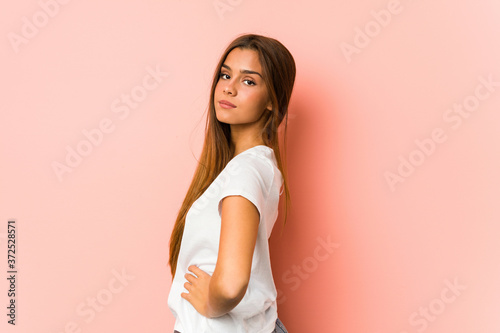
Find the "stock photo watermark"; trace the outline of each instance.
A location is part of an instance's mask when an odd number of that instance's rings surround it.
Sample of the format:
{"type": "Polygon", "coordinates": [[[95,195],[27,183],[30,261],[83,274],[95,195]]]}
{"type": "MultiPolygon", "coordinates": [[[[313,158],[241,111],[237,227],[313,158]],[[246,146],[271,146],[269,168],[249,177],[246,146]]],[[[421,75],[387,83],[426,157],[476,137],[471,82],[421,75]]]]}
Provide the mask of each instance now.
{"type": "Polygon", "coordinates": [[[213,3],[214,8],[217,14],[221,20],[225,20],[225,13],[229,11],[231,12],[244,1],[242,0],[214,0],[213,3]]]}
{"type": "Polygon", "coordinates": [[[342,53],[347,62],[351,64],[353,55],[361,53],[371,42],[377,36],[390,24],[394,16],[398,15],[402,12],[404,8],[399,0],[392,0],[387,3],[386,9],[375,10],[371,10],[370,13],[372,20],[368,21],[362,28],[358,26],[354,27],[353,43],[341,42],[339,46],[342,53]]]}
{"type": "MultiPolygon", "coordinates": [[[[83,129],[81,132],[84,138],[78,141],[74,147],[66,145],[66,154],[64,162],[52,161],[51,166],[59,182],[63,182],[63,175],[70,173],[82,163],[85,157],[87,157],[92,153],[94,149],[101,145],[104,140],[105,135],[113,132],[117,128],[112,119],[104,116],[93,129],[83,129]]],[[[120,120],[126,119],[130,114],[131,110],[137,109],[144,100],[148,97],[149,93],[158,88],[163,81],[169,74],[168,72],[163,72],[157,64],[156,67],[147,66],[145,70],[148,73],[143,76],[142,83],[136,85],[127,93],[122,93],[120,97],[113,100],[110,107],[111,111],[116,114],[120,120]]]]}
{"type": "Polygon", "coordinates": [[[7,36],[12,48],[16,54],[20,52],[20,47],[27,44],[37,36],[43,28],[47,26],[50,22],[53,19],[58,15],[62,6],[68,4],[71,0],[40,0],[38,3],[39,7],[30,17],[22,16],[21,21],[21,25],[19,33],[10,31],[7,36]]]}
{"type": "MultiPolygon", "coordinates": [[[[312,275],[319,267],[321,263],[329,259],[334,252],[334,250],[340,248],[340,243],[333,243],[329,234],[326,238],[319,236],[316,239],[316,246],[313,251],[313,254],[303,259],[301,263],[297,265],[295,264],[284,272],[281,277],[282,282],[292,291],[299,289],[303,282],[309,279],[312,275]]],[[[278,297],[277,304],[281,304],[287,300],[287,298],[281,290],[278,290],[278,297]]]]}
{"type": "Polygon", "coordinates": [[[457,277],[455,277],[452,282],[450,279],[445,279],[444,282],[445,287],[442,288],[438,296],[432,299],[427,303],[420,307],[409,315],[408,322],[412,329],[408,330],[399,331],[399,333],[409,333],[416,332],[421,333],[427,330],[431,323],[433,323],[440,318],[450,306],[457,301],[458,297],[461,296],[463,291],[467,289],[467,286],[459,282],[457,277]]]}
{"type": "MultiPolygon", "coordinates": [[[[75,314],[79,317],[83,319],[84,323],[89,324],[96,318],[97,314],[103,312],[110,304],[114,300],[116,295],[122,292],[129,284],[129,282],[135,280],[136,277],[127,273],[123,267],[121,273],[113,268],[111,272],[113,276],[107,283],[107,287],[99,290],[93,295],[89,297],[86,297],[85,301],[80,302],[75,309],[75,314]]],[[[58,333],[78,333],[82,332],[82,322],[72,321],[68,321],[64,326],[63,330],[56,331],[58,333]]]]}
{"type": "Polygon", "coordinates": [[[432,299],[424,306],[420,306],[418,310],[410,314],[409,319],[409,324],[416,329],[419,333],[423,332],[428,328],[429,324],[436,321],[439,316],[441,316],[450,304],[454,303],[457,299],[468,286],[463,285],[458,282],[458,278],[455,278],[452,283],[448,278],[444,282],[445,286],[441,291],[438,297],[432,299]]]}
{"type": "Polygon", "coordinates": [[[218,197],[223,188],[228,184],[232,176],[236,176],[241,174],[242,170],[240,164],[236,160],[232,160],[226,165],[225,170],[228,172],[221,172],[212,183],[206,190],[192,205],[188,213],[194,215],[199,215],[201,210],[203,210],[209,203],[209,199],[212,198],[218,197]]]}
{"type": "MultiPolygon", "coordinates": [[[[441,127],[435,127],[427,138],[413,140],[416,147],[405,156],[398,155],[399,163],[395,171],[384,171],[384,177],[386,182],[393,193],[396,189],[396,185],[403,182],[415,172],[418,167],[422,166],[427,159],[437,151],[439,145],[447,141],[448,137],[446,130],[441,127]]],[[[494,81],[490,73],[487,78],[480,76],[478,78],[479,83],[474,90],[474,92],[464,98],[461,103],[455,103],[443,113],[442,117],[444,122],[451,125],[449,126],[455,131],[461,127],[465,119],[467,119],[478,109],[482,102],[486,101],[495,92],[497,87],[500,87],[500,81],[494,81]]]]}
{"type": "Polygon", "coordinates": [[[17,315],[17,309],[19,306],[16,296],[18,292],[18,259],[18,255],[17,251],[18,243],[17,239],[18,235],[18,230],[16,227],[16,219],[9,219],[7,222],[7,235],[5,233],[7,258],[7,270],[6,272],[8,284],[7,295],[8,299],[7,314],[7,322],[11,325],[16,325],[17,315]]]}

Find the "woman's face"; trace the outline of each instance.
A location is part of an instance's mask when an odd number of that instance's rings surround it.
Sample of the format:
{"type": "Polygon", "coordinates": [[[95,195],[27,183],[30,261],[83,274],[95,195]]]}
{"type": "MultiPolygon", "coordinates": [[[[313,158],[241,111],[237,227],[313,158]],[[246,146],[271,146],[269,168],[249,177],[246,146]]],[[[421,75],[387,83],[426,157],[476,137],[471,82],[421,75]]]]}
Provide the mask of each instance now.
{"type": "Polygon", "coordinates": [[[256,123],[261,117],[266,110],[272,110],[271,103],[265,82],[262,77],[262,71],[257,52],[249,49],[234,48],[228,55],[220,70],[219,79],[216,86],[214,94],[214,103],[217,119],[221,122],[233,125],[238,125],[256,123]]]}

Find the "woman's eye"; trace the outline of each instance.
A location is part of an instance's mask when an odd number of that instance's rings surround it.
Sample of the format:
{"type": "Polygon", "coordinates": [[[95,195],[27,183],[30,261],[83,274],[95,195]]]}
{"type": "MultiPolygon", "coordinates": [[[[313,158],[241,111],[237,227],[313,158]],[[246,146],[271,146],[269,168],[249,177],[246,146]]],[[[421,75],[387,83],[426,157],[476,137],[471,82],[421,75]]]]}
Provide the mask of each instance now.
{"type": "MultiPolygon", "coordinates": [[[[230,76],[228,74],[224,73],[220,73],[219,76],[219,78],[226,80],[230,79],[230,76]]],[[[246,85],[252,86],[257,84],[253,81],[249,79],[247,79],[242,81],[246,83],[246,85]]]]}

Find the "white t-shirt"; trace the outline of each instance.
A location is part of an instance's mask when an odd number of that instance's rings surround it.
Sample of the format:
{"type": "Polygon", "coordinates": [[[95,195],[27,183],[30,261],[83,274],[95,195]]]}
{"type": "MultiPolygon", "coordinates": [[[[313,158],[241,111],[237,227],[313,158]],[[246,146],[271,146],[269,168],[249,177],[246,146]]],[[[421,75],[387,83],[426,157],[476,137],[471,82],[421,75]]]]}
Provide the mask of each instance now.
{"type": "Polygon", "coordinates": [[[283,181],[281,173],[277,167],[273,149],[262,144],[243,151],[231,160],[207,189],[191,206],[186,216],[185,225],[175,274],[168,299],[168,305],[176,319],[174,329],[182,333],[271,333],[274,329],[277,316],[276,290],[271,270],[268,241],[278,214],[278,206],[281,186],[283,181]],[[214,272],[218,253],[221,222],[221,199],[231,195],[239,195],[245,197],[255,205],[260,214],[260,219],[256,244],[253,256],[251,274],[247,290],[240,303],[225,315],[215,318],[207,318],[198,313],[191,304],[180,296],[182,292],[188,292],[184,287],[186,270],[191,265],[196,265],[210,275],[214,272]]]}

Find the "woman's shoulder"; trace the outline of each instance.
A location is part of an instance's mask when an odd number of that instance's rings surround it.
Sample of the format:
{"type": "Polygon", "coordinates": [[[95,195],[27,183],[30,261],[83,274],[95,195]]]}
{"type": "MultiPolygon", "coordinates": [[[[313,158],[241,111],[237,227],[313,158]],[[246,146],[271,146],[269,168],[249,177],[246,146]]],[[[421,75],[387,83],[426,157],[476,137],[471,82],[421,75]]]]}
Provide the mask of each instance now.
{"type": "Polygon", "coordinates": [[[246,150],[235,156],[236,157],[232,160],[243,161],[247,163],[258,162],[266,163],[271,166],[276,166],[276,160],[274,150],[270,147],[263,145],[257,145],[246,150]]]}
{"type": "Polygon", "coordinates": [[[230,161],[228,168],[232,174],[245,175],[249,176],[252,175],[260,175],[261,178],[266,180],[266,183],[281,183],[281,172],[277,165],[275,154],[273,149],[267,146],[259,145],[243,151],[230,161]]]}

